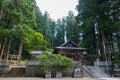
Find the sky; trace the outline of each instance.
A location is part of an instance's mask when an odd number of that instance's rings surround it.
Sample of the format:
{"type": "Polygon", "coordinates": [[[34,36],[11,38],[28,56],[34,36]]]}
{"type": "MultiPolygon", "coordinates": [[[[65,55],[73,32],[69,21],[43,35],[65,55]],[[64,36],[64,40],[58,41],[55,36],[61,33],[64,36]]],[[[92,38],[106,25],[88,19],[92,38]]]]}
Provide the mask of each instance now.
{"type": "Polygon", "coordinates": [[[39,7],[42,13],[44,13],[46,11],[49,13],[50,17],[56,21],[58,18],[62,18],[63,16],[67,16],[69,11],[70,11],[70,10],[74,12],[75,15],[77,15],[77,10],[75,10],[77,3],[78,5],[78,0],[36,0],[37,4],[39,7]]]}

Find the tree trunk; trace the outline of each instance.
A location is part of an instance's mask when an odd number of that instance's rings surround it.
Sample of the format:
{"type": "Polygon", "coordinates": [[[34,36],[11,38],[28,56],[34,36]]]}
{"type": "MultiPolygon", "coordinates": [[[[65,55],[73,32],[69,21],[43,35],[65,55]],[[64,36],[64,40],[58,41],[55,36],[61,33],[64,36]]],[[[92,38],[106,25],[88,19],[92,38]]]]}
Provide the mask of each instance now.
{"type": "Polygon", "coordinates": [[[9,39],[7,52],[7,61],[9,59],[9,55],[10,47],[11,40],[9,39]]]}
{"type": "Polygon", "coordinates": [[[98,49],[96,36],[94,23],[92,23],[92,27],[93,35],[94,45],[93,45],[95,49],[94,51],[96,55],[98,51],[97,52],[98,49]]]}
{"type": "Polygon", "coordinates": [[[102,60],[105,60],[106,52],[106,47],[105,42],[106,44],[104,32],[102,30],[101,32],[102,44],[102,57],[103,55],[102,60]]]}
{"type": "Polygon", "coordinates": [[[106,71],[108,72],[109,71],[108,66],[108,61],[106,51],[106,44],[105,46],[106,43],[105,36],[103,31],[101,31],[102,38],[102,42],[103,50],[104,54],[103,54],[105,58],[104,61],[105,59],[106,65],[106,71]]]}
{"type": "Polygon", "coordinates": [[[0,42],[0,51],[1,49],[2,44],[0,42]]]}
{"type": "Polygon", "coordinates": [[[120,34],[118,34],[116,35],[117,39],[117,43],[118,49],[120,52],[120,34]]]}
{"type": "Polygon", "coordinates": [[[112,52],[111,56],[114,56],[115,52],[114,42],[113,39],[114,41],[113,37],[112,32],[110,36],[111,46],[111,54],[112,52]]]}
{"type": "Polygon", "coordinates": [[[23,42],[20,42],[18,54],[18,57],[17,62],[19,63],[21,58],[23,47],[23,42]]]}
{"type": "Polygon", "coordinates": [[[3,41],[0,45],[0,56],[1,58],[1,53],[3,41]]]}
{"type": "Polygon", "coordinates": [[[2,60],[4,49],[6,43],[6,39],[4,40],[3,41],[1,46],[0,55],[0,60],[2,60]]]}

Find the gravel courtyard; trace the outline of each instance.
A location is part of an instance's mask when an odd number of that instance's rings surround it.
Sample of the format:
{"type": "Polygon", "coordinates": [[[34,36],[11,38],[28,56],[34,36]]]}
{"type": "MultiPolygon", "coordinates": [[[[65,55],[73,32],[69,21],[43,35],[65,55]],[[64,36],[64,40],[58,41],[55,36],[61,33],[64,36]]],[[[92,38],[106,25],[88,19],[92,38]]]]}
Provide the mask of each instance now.
{"type": "Polygon", "coordinates": [[[104,79],[100,79],[90,78],[53,78],[49,79],[39,78],[23,78],[15,77],[13,78],[9,77],[7,78],[0,78],[0,80],[102,80],[104,79]]]}

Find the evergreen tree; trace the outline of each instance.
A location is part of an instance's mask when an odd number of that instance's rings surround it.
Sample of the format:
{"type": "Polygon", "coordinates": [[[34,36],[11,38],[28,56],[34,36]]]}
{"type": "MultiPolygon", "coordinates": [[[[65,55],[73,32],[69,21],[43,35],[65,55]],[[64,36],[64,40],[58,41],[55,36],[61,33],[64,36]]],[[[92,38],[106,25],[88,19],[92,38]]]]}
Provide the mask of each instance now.
{"type": "Polygon", "coordinates": [[[71,40],[74,41],[77,45],[79,41],[79,35],[78,26],[76,24],[76,20],[73,12],[71,10],[70,12],[69,10],[68,15],[66,18],[66,29],[65,27],[67,34],[68,35],[66,35],[68,39],[69,40],[71,40]]]}
{"type": "MultiPolygon", "coordinates": [[[[116,36],[115,36],[117,28],[118,29],[117,33],[119,32],[119,28],[115,25],[118,20],[119,20],[118,17],[116,22],[115,19],[116,19],[115,15],[116,17],[115,10],[118,14],[119,10],[119,5],[116,4],[119,4],[119,0],[116,1],[112,0],[79,0],[79,3],[77,7],[78,13],[79,13],[77,17],[77,22],[80,27],[81,31],[80,29],[82,36],[82,42],[83,40],[82,44],[83,46],[88,48],[88,52],[91,53],[98,54],[99,52],[103,55],[100,56],[105,56],[105,54],[110,53],[110,54],[114,54],[115,52],[115,42],[116,36]],[[117,5],[117,7],[114,6],[117,5]],[[112,8],[115,7],[114,9],[112,8]],[[113,5],[114,4],[116,5],[113,5]]],[[[118,41],[117,43],[119,43],[118,41]]]]}
{"type": "Polygon", "coordinates": [[[55,46],[59,46],[64,43],[65,39],[64,41],[65,35],[65,19],[64,18],[62,19],[58,19],[56,24],[57,24],[55,28],[56,33],[55,34],[55,46]]]}
{"type": "MultiPolygon", "coordinates": [[[[32,33],[29,33],[29,30],[34,28],[35,26],[36,28],[35,13],[35,8],[33,3],[29,0],[9,0],[4,2],[4,5],[2,9],[2,13],[0,21],[0,28],[1,28],[0,30],[1,34],[5,33],[6,34],[2,37],[4,37],[2,41],[1,54],[1,60],[3,56],[3,54],[2,56],[4,50],[4,46],[7,45],[9,45],[8,49],[7,54],[8,56],[9,50],[13,53],[17,53],[18,55],[18,63],[20,60],[23,49],[23,45],[27,44],[31,44],[27,42],[31,42],[30,41],[34,40],[28,35],[32,33]],[[5,44],[6,41],[9,44],[5,44]],[[19,47],[19,49],[17,49],[15,48],[19,47]],[[10,44],[13,44],[11,46],[10,45],[10,44]],[[5,32],[2,31],[5,30],[5,32]],[[14,46],[14,47],[10,47],[12,46],[14,46]]],[[[37,32],[36,32],[38,36],[38,38],[41,34],[39,36],[37,32]]],[[[41,39],[43,40],[42,37],[41,39]]],[[[33,32],[35,32],[34,30],[33,32]]],[[[35,46],[37,46],[36,44],[35,46]]],[[[39,48],[41,48],[40,46],[39,48]]]]}

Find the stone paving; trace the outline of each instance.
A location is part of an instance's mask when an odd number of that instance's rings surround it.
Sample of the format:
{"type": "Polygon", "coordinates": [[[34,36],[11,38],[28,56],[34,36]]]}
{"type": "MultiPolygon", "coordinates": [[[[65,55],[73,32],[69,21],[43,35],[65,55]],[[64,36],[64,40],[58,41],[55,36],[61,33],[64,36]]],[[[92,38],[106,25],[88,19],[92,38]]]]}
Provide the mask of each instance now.
{"type": "Polygon", "coordinates": [[[108,80],[120,80],[120,78],[101,78],[99,79],[108,80]]]}

